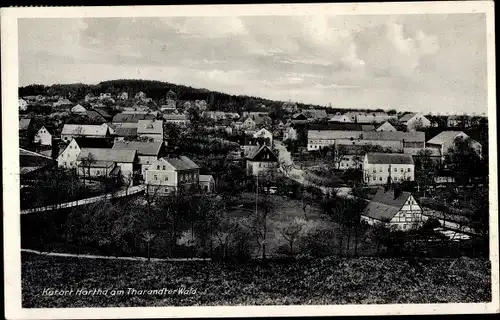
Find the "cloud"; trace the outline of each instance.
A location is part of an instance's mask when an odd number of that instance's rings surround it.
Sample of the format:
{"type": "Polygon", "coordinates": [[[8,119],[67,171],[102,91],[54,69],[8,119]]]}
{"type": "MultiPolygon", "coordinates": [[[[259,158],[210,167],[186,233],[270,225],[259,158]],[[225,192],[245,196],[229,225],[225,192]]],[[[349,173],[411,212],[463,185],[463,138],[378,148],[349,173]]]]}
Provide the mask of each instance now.
{"type": "Polygon", "coordinates": [[[178,34],[191,38],[197,38],[201,37],[208,38],[220,38],[231,37],[241,35],[246,33],[246,29],[239,17],[212,17],[194,18],[190,17],[188,18],[163,18],[162,21],[167,25],[175,29],[178,34]]]}

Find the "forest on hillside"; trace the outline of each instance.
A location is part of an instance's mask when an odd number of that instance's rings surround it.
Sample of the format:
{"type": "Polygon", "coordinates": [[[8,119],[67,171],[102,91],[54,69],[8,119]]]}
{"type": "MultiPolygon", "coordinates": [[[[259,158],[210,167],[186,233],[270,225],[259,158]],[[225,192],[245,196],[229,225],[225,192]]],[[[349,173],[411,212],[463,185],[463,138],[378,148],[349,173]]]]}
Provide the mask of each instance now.
{"type": "MultiPolygon", "coordinates": [[[[92,85],[79,83],[73,84],[54,84],[49,86],[37,84],[34,84],[19,88],[19,97],[35,95],[59,96],[67,98],[73,101],[79,101],[84,99],[85,95],[90,94],[97,96],[101,93],[110,93],[115,94],[123,92],[127,92],[132,99],[135,94],[142,91],[150,98],[158,104],[162,102],[170,91],[175,93],[176,99],[180,101],[184,101],[203,100],[207,101],[209,110],[217,110],[231,112],[240,112],[264,105],[270,110],[274,110],[278,109],[283,105],[284,101],[280,101],[251,96],[241,95],[232,95],[215,91],[153,80],[137,80],[122,79],[118,80],[103,81],[96,85],[92,85]]],[[[310,104],[297,103],[298,109],[307,109],[311,108],[320,109],[328,109],[329,113],[334,113],[338,111],[345,111],[345,109],[334,107],[329,107],[310,104]]],[[[379,109],[377,111],[383,111],[379,109]]]]}

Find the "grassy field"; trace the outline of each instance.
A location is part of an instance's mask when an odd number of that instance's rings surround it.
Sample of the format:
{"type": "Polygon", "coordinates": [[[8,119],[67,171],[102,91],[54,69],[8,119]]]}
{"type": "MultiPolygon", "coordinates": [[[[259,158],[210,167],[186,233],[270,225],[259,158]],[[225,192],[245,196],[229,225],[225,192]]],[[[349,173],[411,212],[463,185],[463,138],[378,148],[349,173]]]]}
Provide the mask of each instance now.
{"type": "Polygon", "coordinates": [[[313,260],[300,260],[292,262],[266,262],[253,261],[243,264],[226,264],[211,262],[144,262],[114,261],[48,257],[22,254],[22,304],[24,308],[81,307],[195,306],[200,305],[279,305],[302,304],[360,304],[474,302],[486,302],[491,300],[490,265],[486,260],[464,258],[418,260],[419,267],[413,267],[403,259],[360,258],[354,259],[328,258],[313,260]],[[127,288],[132,288],[136,290],[176,289],[182,286],[191,290],[189,294],[162,293],[156,292],[140,294],[127,288]],[[77,294],[77,289],[94,289],[109,290],[107,294],[85,295],[77,294]],[[74,290],[71,294],[50,296],[42,293],[49,289],[74,290]],[[123,290],[123,295],[111,295],[112,290],[123,290]]]}

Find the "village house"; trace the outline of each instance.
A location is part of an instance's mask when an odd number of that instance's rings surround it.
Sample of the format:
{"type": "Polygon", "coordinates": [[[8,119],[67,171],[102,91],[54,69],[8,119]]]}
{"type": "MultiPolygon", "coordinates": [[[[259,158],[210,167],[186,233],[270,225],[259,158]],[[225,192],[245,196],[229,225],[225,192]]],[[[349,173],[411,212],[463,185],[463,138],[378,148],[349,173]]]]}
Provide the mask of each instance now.
{"type": "Polygon", "coordinates": [[[271,132],[264,128],[261,129],[253,134],[253,138],[260,139],[258,138],[268,141],[269,145],[273,146],[273,136],[271,132]]]}
{"type": "Polygon", "coordinates": [[[199,175],[199,183],[201,190],[205,191],[203,192],[211,193],[214,191],[215,187],[215,181],[212,175],[199,175]]]}
{"type": "Polygon", "coordinates": [[[472,150],[474,150],[479,157],[482,157],[482,145],[475,140],[471,139],[468,135],[461,131],[444,131],[439,134],[431,139],[426,143],[427,148],[435,150],[434,153],[439,154],[443,159],[450,151],[455,149],[457,143],[463,140],[467,142],[472,150]]]}
{"type": "Polygon", "coordinates": [[[283,133],[283,141],[288,140],[297,140],[297,132],[293,127],[289,127],[285,129],[283,133]]]}
{"type": "Polygon", "coordinates": [[[116,176],[128,177],[133,176],[137,168],[138,161],[136,150],[122,150],[99,148],[81,148],[80,153],[77,159],[78,174],[85,177],[116,176]]]}
{"type": "Polygon", "coordinates": [[[270,171],[277,170],[279,166],[278,159],[277,157],[267,145],[263,145],[251,154],[247,158],[247,164],[246,166],[248,174],[255,176],[258,176],[265,173],[270,171]]]}
{"type": "Polygon", "coordinates": [[[294,124],[298,124],[298,125],[302,124],[306,124],[308,123],[308,119],[306,115],[302,113],[297,113],[292,115],[291,123],[294,124]]]}
{"type": "Polygon", "coordinates": [[[110,129],[107,124],[97,125],[91,125],[69,124],[65,124],[62,129],[61,136],[62,141],[70,142],[72,138],[78,137],[97,138],[106,138],[110,136],[110,129]]]}
{"type": "Polygon", "coordinates": [[[88,110],[83,114],[88,118],[94,123],[98,123],[102,124],[107,122],[107,121],[101,114],[94,110],[88,110]]]}
{"type": "Polygon", "coordinates": [[[226,119],[226,113],[222,111],[203,111],[201,115],[202,117],[206,117],[216,121],[226,119]]]}
{"type": "Polygon", "coordinates": [[[366,153],[365,153],[362,145],[347,145],[343,146],[335,146],[335,151],[337,155],[335,158],[335,169],[340,170],[354,170],[361,169],[363,164],[364,157],[366,153]]]}
{"type": "Polygon", "coordinates": [[[33,143],[42,145],[47,146],[52,146],[53,137],[54,131],[53,133],[53,128],[46,126],[42,126],[36,133],[33,139],[33,143]]]}
{"type": "Polygon", "coordinates": [[[82,105],[79,104],[75,105],[75,106],[71,108],[71,113],[75,114],[79,114],[82,115],[86,113],[87,111],[82,105]]]}
{"type": "Polygon", "coordinates": [[[141,171],[142,178],[145,178],[145,172],[148,167],[160,157],[163,150],[163,143],[158,141],[153,142],[133,141],[116,141],[111,149],[124,150],[136,150],[141,171]]]}
{"type": "Polygon", "coordinates": [[[163,119],[165,123],[169,123],[181,126],[186,126],[188,125],[190,121],[189,120],[185,114],[164,114],[163,117],[163,119]]]}
{"type": "Polygon", "coordinates": [[[180,156],[178,157],[172,157],[168,158],[164,157],[160,158],[155,161],[146,169],[145,182],[148,188],[147,192],[155,194],[165,194],[177,191],[181,188],[187,189],[194,187],[199,188],[199,166],[186,156],[180,156]]]}
{"type": "Polygon", "coordinates": [[[364,182],[369,185],[382,185],[387,183],[407,181],[414,181],[415,165],[412,156],[407,154],[389,153],[367,153],[364,158],[363,164],[364,182]]]}
{"type": "Polygon", "coordinates": [[[254,120],[250,117],[247,116],[243,117],[239,120],[235,122],[235,127],[239,129],[246,130],[253,130],[256,128],[256,124],[254,120]]]}
{"type": "Polygon", "coordinates": [[[345,115],[350,118],[352,122],[361,123],[382,123],[391,119],[395,119],[396,117],[392,115],[390,115],[384,112],[366,112],[352,111],[345,113],[345,115]]]}
{"type": "Polygon", "coordinates": [[[163,113],[175,113],[177,110],[176,102],[173,100],[167,100],[165,104],[161,106],[160,111],[163,113]]]}
{"type": "Polygon", "coordinates": [[[397,130],[394,126],[387,121],[386,121],[376,128],[375,130],[381,132],[379,131],[390,132],[396,132],[397,130]]]}
{"type": "Polygon", "coordinates": [[[270,111],[265,105],[261,105],[260,107],[256,107],[249,110],[245,111],[242,113],[242,117],[251,116],[249,117],[259,116],[263,116],[267,115],[270,111]]]}
{"type": "Polygon", "coordinates": [[[100,148],[109,149],[112,145],[108,139],[98,138],[73,138],[62,150],[56,159],[58,166],[66,169],[77,168],[77,160],[79,155],[82,148],[100,148]]]}
{"type": "Polygon", "coordinates": [[[117,95],[117,99],[122,100],[128,100],[129,98],[129,96],[127,92],[122,92],[117,95]]]}
{"type": "Polygon", "coordinates": [[[430,127],[431,123],[425,116],[420,113],[410,113],[403,115],[398,121],[398,122],[406,127],[408,132],[416,131],[425,128],[430,127]]]}
{"type": "Polygon", "coordinates": [[[350,118],[346,115],[338,113],[330,117],[328,121],[331,122],[346,123],[350,123],[352,122],[350,118]]]}
{"type": "Polygon", "coordinates": [[[361,215],[361,219],[372,225],[377,223],[384,224],[390,227],[393,226],[400,230],[407,230],[420,225],[427,219],[422,213],[422,209],[411,193],[405,191],[401,191],[398,187],[392,188],[379,187],[377,192],[365,208],[361,215]]]}
{"type": "Polygon", "coordinates": [[[112,99],[112,97],[111,93],[100,93],[99,98],[99,100],[107,100],[112,99]]]}
{"type": "Polygon", "coordinates": [[[24,99],[20,98],[18,103],[19,107],[19,110],[22,111],[26,111],[28,106],[28,102],[24,99]]]}
{"type": "Polygon", "coordinates": [[[161,120],[138,120],[137,134],[139,138],[150,138],[156,141],[163,141],[163,121],[161,120]]]}
{"type": "Polygon", "coordinates": [[[156,119],[156,116],[152,114],[146,113],[148,114],[135,114],[117,113],[113,118],[112,122],[116,127],[120,127],[137,128],[139,120],[152,120],[156,119]]]}

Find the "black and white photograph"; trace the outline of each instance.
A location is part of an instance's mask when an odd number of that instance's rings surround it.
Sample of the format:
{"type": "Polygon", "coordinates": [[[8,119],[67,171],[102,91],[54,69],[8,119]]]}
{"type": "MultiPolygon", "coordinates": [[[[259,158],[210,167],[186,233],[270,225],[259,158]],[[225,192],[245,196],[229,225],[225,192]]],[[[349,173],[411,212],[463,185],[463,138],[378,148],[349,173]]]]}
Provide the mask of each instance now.
{"type": "Polygon", "coordinates": [[[495,69],[493,1],[364,4],[196,5],[141,7],[2,8],[2,101],[6,307],[9,319],[144,317],[160,314],[177,317],[227,316],[469,313],[499,312],[498,279],[498,232],[495,69]]]}

